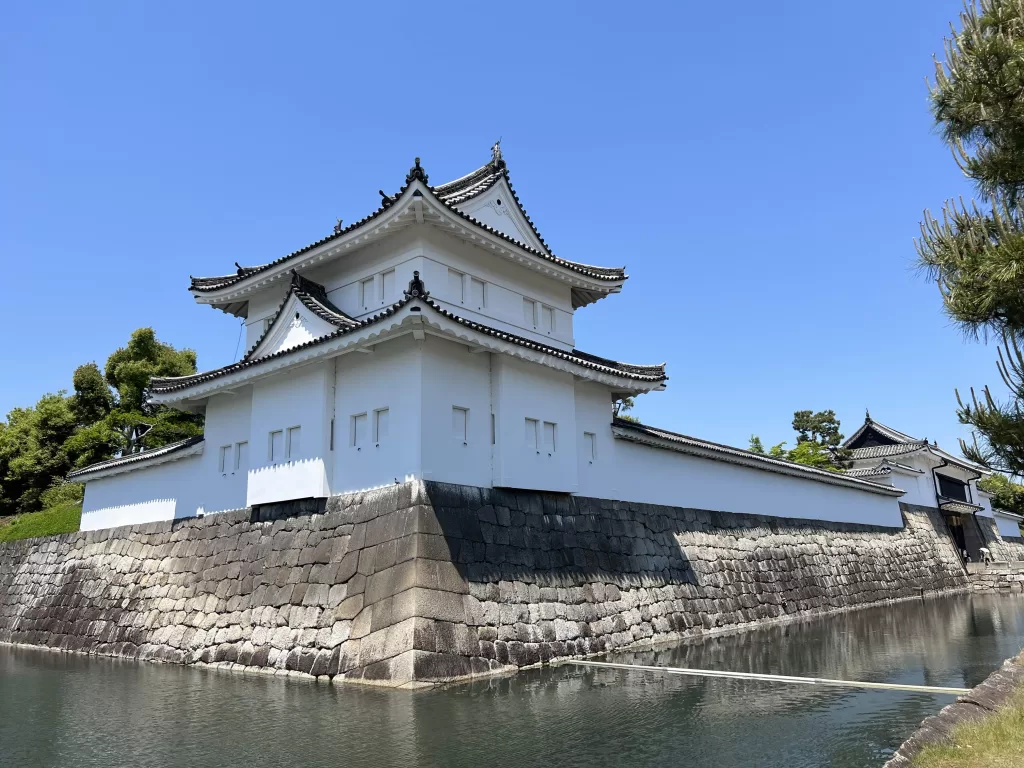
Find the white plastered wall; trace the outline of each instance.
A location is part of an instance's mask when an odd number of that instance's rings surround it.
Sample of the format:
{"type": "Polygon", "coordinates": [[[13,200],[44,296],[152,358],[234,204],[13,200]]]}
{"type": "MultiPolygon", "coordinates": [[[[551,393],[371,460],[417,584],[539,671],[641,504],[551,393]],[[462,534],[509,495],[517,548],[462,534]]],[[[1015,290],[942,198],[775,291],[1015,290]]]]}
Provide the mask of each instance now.
{"type": "Polygon", "coordinates": [[[216,395],[209,400],[206,411],[204,432],[205,440],[204,450],[195,482],[200,486],[199,498],[202,511],[206,513],[242,508],[246,506],[247,496],[247,474],[252,462],[251,427],[252,387],[244,387],[233,393],[216,395]],[[243,462],[236,462],[236,455],[242,442],[246,442],[246,449],[242,450],[243,462]],[[228,448],[224,470],[221,471],[221,448],[228,448]]]}
{"type": "Polygon", "coordinates": [[[86,481],[81,530],[92,530],[164,520],[195,516],[200,508],[202,465],[203,455],[194,455],[161,464],[86,481]]]}
{"type": "Polygon", "coordinates": [[[253,384],[249,454],[249,466],[246,505],[263,504],[286,500],[330,495],[329,458],[330,401],[333,390],[334,361],[326,361],[282,372],[253,384]],[[272,432],[283,432],[282,443],[287,453],[287,430],[294,427],[301,427],[299,446],[288,455],[272,461],[270,457],[270,436],[272,432]]]}
{"type": "Polygon", "coordinates": [[[1022,534],[1017,520],[1000,514],[997,512],[994,517],[999,534],[1004,537],[1008,537],[1021,538],[1022,534]]]}
{"type": "Polygon", "coordinates": [[[336,365],[335,412],[334,493],[343,493],[376,487],[419,477],[421,460],[421,404],[422,348],[408,335],[375,345],[371,354],[353,353],[338,358],[336,365]],[[387,429],[384,435],[374,434],[378,412],[387,408],[387,429]],[[365,437],[356,443],[355,420],[365,415],[365,437]]]}

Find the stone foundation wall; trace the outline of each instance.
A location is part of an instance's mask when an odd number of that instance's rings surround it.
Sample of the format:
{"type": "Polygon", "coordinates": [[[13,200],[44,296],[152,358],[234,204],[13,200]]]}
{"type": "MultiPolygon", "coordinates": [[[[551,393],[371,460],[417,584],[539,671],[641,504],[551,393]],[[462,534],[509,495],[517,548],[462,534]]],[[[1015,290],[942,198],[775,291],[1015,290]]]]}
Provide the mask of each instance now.
{"type": "Polygon", "coordinates": [[[426,483],[414,483],[328,499],[325,512],[316,504],[98,531],[0,545],[0,640],[125,657],[319,676],[395,685],[416,685],[502,671],[563,657],[850,608],[937,591],[967,589],[967,578],[939,514],[927,508],[904,506],[905,528],[893,529],[736,514],[545,494],[426,483]]]}

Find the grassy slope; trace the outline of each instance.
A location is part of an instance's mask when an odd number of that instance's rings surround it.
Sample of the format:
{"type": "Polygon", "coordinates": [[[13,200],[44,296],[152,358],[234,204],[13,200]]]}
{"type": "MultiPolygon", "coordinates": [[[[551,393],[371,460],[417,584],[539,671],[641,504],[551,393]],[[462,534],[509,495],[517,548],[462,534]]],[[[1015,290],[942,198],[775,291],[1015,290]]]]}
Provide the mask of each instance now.
{"type": "Polygon", "coordinates": [[[6,524],[0,524],[0,542],[27,538],[60,534],[79,530],[81,517],[81,502],[74,502],[60,505],[39,512],[20,515],[10,519],[6,524]]]}
{"type": "Polygon", "coordinates": [[[913,761],[914,768],[1019,768],[1024,765],[1024,690],[1018,690],[1003,709],[980,721],[961,724],[954,729],[952,743],[925,748],[913,761]]]}

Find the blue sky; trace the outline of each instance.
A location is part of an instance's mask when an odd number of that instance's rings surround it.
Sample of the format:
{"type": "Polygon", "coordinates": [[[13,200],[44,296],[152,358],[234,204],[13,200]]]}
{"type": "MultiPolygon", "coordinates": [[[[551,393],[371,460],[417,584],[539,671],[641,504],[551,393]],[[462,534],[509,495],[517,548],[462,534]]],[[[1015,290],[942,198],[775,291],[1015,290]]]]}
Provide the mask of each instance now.
{"type": "Polygon", "coordinates": [[[650,424],[744,447],[752,431],[769,443],[791,438],[793,410],[835,408],[850,435],[869,406],[875,419],[953,448],[964,429],[956,423],[954,389],[996,382],[995,346],[966,340],[943,315],[937,289],[914,270],[913,241],[923,209],[970,190],[932,128],[925,82],[960,0],[765,3],[749,1],[728,4],[672,3],[653,8],[596,3],[287,3],[15,3],[5,9],[0,41],[0,271],[5,348],[0,373],[0,412],[32,403],[44,392],[70,387],[73,367],[93,359],[100,363],[138,327],[152,325],[162,340],[197,350],[201,370],[231,362],[238,342],[238,320],[192,302],[187,276],[231,272],[234,262],[264,263],[328,234],[337,216],[350,223],[377,208],[377,189],[396,190],[416,155],[437,184],[481,165],[499,135],[519,195],[555,252],[567,258],[602,265],[626,264],[631,277],[623,292],[576,314],[576,342],[581,349],[634,362],[669,362],[669,390],[641,397],[635,413],[650,424]]]}

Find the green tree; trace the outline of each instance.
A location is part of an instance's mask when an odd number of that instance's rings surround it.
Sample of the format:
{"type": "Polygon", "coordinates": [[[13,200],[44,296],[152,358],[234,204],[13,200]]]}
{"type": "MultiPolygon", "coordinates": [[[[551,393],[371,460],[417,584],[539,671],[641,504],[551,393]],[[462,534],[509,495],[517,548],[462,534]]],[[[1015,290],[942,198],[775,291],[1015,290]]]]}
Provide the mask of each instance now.
{"type": "Polygon", "coordinates": [[[841,465],[845,452],[838,448],[843,438],[840,428],[840,423],[833,410],[814,412],[807,410],[794,412],[792,425],[797,434],[797,442],[795,447],[789,450],[785,449],[786,442],[781,442],[770,447],[766,452],[760,437],[756,435],[750,435],[748,450],[753,453],[791,461],[832,471],[841,471],[841,465]]]}
{"type": "Polygon", "coordinates": [[[978,488],[994,495],[993,506],[1019,515],[1024,515],[1024,486],[1013,482],[1007,476],[997,473],[993,473],[978,482],[978,488]]]}
{"type": "Polygon", "coordinates": [[[14,408],[0,425],[0,515],[38,510],[44,499],[72,499],[80,495],[81,487],[66,487],[63,481],[69,471],[127,452],[154,447],[202,433],[202,416],[149,405],[144,399],[150,376],[178,376],[194,373],[196,357],[192,350],[179,350],[157,340],[151,328],[135,330],[126,346],[110,355],[103,375],[94,362],[77,367],[73,375],[74,395],[68,396],[63,392],[45,395],[31,408],[14,408]]]}
{"type": "Polygon", "coordinates": [[[979,395],[972,389],[969,399],[957,395],[959,419],[974,428],[976,438],[973,444],[961,443],[968,459],[1015,474],[1024,471],[1024,362],[1019,343],[1024,334],[1024,67],[1024,0],[979,0],[968,5],[959,17],[960,28],[945,40],[945,62],[935,62],[935,84],[930,86],[932,111],[943,138],[964,174],[973,182],[983,202],[947,202],[939,220],[926,212],[917,246],[920,265],[935,279],[942,294],[945,311],[969,336],[1002,338],[998,369],[1011,394],[1007,401],[999,401],[986,386],[979,395]]]}
{"type": "Polygon", "coordinates": [[[842,441],[844,435],[839,431],[840,423],[833,410],[814,412],[810,410],[801,410],[794,413],[792,424],[793,429],[798,433],[797,443],[812,442],[824,446],[838,447],[842,441]]]}
{"type": "Polygon", "coordinates": [[[71,399],[62,392],[44,395],[33,408],[16,408],[9,413],[7,423],[0,432],[0,513],[5,514],[28,511],[38,508],[40,495],[51,485],[53,479],[62,477],[72,468],[64,444],[76,429],[77,423],[71,399]]]}

